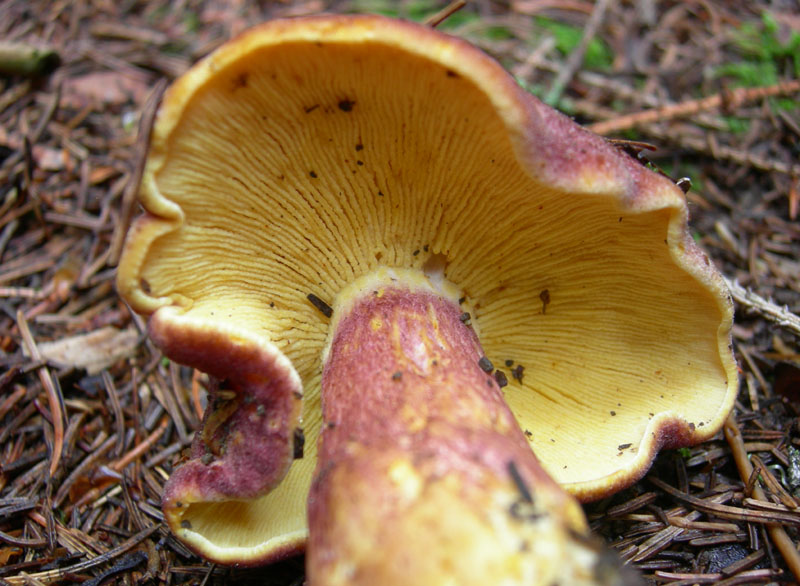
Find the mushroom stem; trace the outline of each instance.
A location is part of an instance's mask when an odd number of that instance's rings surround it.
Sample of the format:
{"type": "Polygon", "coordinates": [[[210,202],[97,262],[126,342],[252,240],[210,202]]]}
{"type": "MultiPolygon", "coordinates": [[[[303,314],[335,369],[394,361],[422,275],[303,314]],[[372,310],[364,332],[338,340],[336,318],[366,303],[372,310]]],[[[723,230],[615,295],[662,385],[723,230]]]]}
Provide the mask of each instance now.
{"type": "Polygon", "coordinates": [[[544,472],[508,407],[495,379],[478,364],[484,354],[474,329],[463,322],[457,289],[442,279],[428,279],[422,272],[382,269],[351,285],[337,297],[322,379],[323,423],[318,463],[309,499],[308,579],[313,586],[347,584],[509,584],[596,583],[597,555],[586,543],[587,526],[579,505],[544,472]]]}

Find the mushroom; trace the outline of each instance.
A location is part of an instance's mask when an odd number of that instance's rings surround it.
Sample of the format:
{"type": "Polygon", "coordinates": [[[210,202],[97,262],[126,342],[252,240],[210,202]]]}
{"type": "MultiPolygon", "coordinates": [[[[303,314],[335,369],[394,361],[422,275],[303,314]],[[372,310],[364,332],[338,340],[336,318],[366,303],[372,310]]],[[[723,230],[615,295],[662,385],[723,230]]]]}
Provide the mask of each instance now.
{"type": "Polygon", "coordinates": [[[631,484],[645,474],[658,450],[700,443],[720,429],[737,393],[737,372],[730,345],[732,304],[723,280],[688,233],[686,201],[679,187],[527,94],[496,62],[465,42],[417,24],[376,16],[326,16],[267,22],[228,42],[177,80],[164,97],[154,126],[140,191],[144,213],[130,229],[118,273],[118,289],[134,310],[149,317],[149,333],[167,357],[208,373],[214,382],[203,429],[165,487],[162,507],[171,530],[193,550],[216,562],[256,565],[302,550],[308,537],[308,571],[311,584],[457,583],[576,583],[597,580],[597,557],[586,540],[586,524],[576,500],[593,501],[631,484]]]}

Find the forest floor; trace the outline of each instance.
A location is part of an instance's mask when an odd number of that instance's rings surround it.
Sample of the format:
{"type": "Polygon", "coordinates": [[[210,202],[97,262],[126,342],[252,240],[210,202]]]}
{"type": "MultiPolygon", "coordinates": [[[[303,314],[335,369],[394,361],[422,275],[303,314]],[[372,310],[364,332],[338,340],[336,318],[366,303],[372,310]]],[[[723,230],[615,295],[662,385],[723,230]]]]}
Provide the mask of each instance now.
{"type": "MultiPolygon", "coordinates": [[[[375,0],[280,2],[233,0],[0,0],[0,39],[40,48],[17,63],[0,54],[0,145],[0,584],[99,583],[303,584],[302,558],[259,569],[232,569],[204,563],[168,534],[159,507],[162,485],[199,422],[195,401],[201,391],[191,370],[169,363],[144,335],[144,323],[116,296],[114,280],[120,245],[133,215],[144,141],[136,138],[140,119],[153,112],[159,80],[173,80],[203,56],[251,24],[271,18],[322,12],[375,12],[422,21],[445,6],[432,0],[375,0]],[[30,69],[8,73],[14,65],[30,69]]],[[[648,477],[614,497],[585,507],[593,529],[653,584],[747,584],[800,582],[800,454],[793,449],[800,443],[800,318],[800,6],[797,1],[651,0],[473,0],[438,27],[469,40],[500,61],[522,86],[601,135],[653,145],[635,147],[672,179],[688,178],[692,233],[730,282],[736,306],[734,343],[741,374],[741,391],[725,430],[703,445],[660,453],[648,477]],[[742,460],[750,462],[757,472],[740,474],[742,460]]]]}

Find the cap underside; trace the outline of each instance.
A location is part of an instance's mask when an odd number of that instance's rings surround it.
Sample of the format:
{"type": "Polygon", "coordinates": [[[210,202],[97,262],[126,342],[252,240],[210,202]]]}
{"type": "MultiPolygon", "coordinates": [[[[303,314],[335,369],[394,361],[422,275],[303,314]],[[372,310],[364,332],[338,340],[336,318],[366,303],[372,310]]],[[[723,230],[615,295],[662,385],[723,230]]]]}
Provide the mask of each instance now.
{"type": "Polygon", "coordinates": [[[241,56],[187,96],[175,95],[166,99],[185,100],[166,137],[156,133],[145,179],[146,203],[164,197],[183,211],[173,230],[148,243],[138,274],[150,297],[191,300],[191,317],[234,324],[270,339],[291,361],[305,385],[306,458],[294,462],[286,479],[273,493],[251,503],[215,503],[193,523],[193,531],[215,534],[217,557],[236,556],[271,534],[304,538],[305,506],[319,428],[319,382],[328,322],[306,299],[309,292],[330,303],[349,282],[381,266],[421,268],[433,254],[445,255],[447,278],[464,290],[488,358],[509,376],[505,396],[546,470],[581,497],[593,497],[644,472],[655,450],[669,442],[703,439],[706,429],[717,428],[728,405],[730,365],[721,358],[719,325],[727,319],[718,295],[676,263],[684,211],[677,205],[640,214],[625,206],[622,193],[580,194],[547,187],[519,162],[507,124],[483,89],[464,72],[389,44],[295,42],[259,48],[241,56]],[[511,375],[517,366],[525,367],[521,382],[511,375]]]}

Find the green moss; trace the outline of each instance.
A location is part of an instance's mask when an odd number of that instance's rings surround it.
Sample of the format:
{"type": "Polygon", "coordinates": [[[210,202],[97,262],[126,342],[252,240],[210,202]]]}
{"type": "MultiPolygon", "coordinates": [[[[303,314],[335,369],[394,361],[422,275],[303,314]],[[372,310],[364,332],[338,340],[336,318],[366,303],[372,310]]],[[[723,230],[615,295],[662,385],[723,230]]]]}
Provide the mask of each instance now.
{"type": "Polygon", "coordinates": [[[195,12],[191,11],[187,11],[184,15],[183,19],[183,23],[186,33],[193,34],[197,33],[199,30],[201,25],[201,21],[199,17],[195,12]]]}
{"type": "MultiPolygon", "coordinates": [[[[580,43],[583,33],[581,28],[560,22],[544,17],[535,17],[535,22],[537,26],[553,35],[556,43],[555,47],[562,55],[567,56],[572,53],[580,43]]],[[[604,70],[609,70],[613,62],[613,54],[609,46],[601,39],[594,37],[588,44],[584,57],[583,66],[589,69],[604,70]]]]}
{"type": "Polygon", "coordinates": [[[355,13],[377,14],[389,17],[400,17],[399,3],[392,0],[354,0],[351,5],[351,11],[355,13]]]}
{"type": "Polygon", "coordinates": [[[714,75],[718,78],[730,78],[735,86],[744,87],[758,87],[775,84],[788,74],[795,78],[800,77],[800,32],[792,31],[787,35],[780,35],[778,21],[768,12],[764,12],[760,23],[745,22],[732,36],[734,49],[742,56],[739,61],[724,64],[715,68],[714,75]]]}
{"type": "Polygon", "coordinates": [[[466,7],[451,15],[437,28],[447,31],[452,31],[461,27],[474,24],[480,20],[480,15],[470,11],[469,5],[466,7]]]}
{"type": "Polygon", "coordinates": [[[769,61],[741,61],[724,64],[716,67],[714,73],[717,78],[725,77],[735,79],[734,85],[741,87],[757,87],[769,85],[774,85],[778,80],[778,70],[775,62],[769,61]]]}
{"type": "MultiPolygon", "coordinates": [[[[414,0],[403,2],[398,2],[394,0],[354,0],[351,5],[353,12],[378,14],[389,17],[406,19],[417,22],[422,22],[429,18],[445,7],[446,3],[429,0],[414,0]]],[[[467,26],[474,27],[473,35],[492,41],[512,39],[514,34],[505,26],[495,25],[479,26],[481,18],[479,14],[470,10],[469,5],[464,8],[452,14],[437,27],[439,30],[457,33],[460,28],[467,26]]]]}
{"type": "Polygon", "coordinates": [[[726,125],[728,132],[735,134],[742,134],[746,132],[750,129],[750,120],[734,116],[721,116],[726,125]]]}
{"type": "Polygon", "coordinates": [[[148,22],[153,25],[157,24],[163,21],[169,14],[171,9],[169,4],[165,3],[156,8],[153,12],[151,12],[148,18],[148,22]]]}
{"type": "Polygon", "coordinates": [[[774,98],[770,101],[779,109],[784,110],[795,110],[800,109],[800,101],[787,97],[783,98],[774,98]]]}
{"type": "Polygon", "coordinates": [[[414,21],[422,21],[431,16],[441,9],[445,5],[427,0],[414,0],[404,4],[404,11],[400,13],[404,17],[414,21]]]}
{"type": "Polygon", "coordinates": [[[795,77],[800,76],[800,32],[793,30],[789,33],[788,37],[784,39],[779,39],[779,26],[773,15],[765,11],[762,15],[761,24],[757,25],[748,22],[742,25],[734,38],[734,43],[743,55],[754,58],[760,61],[772,61],[780,59],[787,59],[792,63],[795,77]]]}

